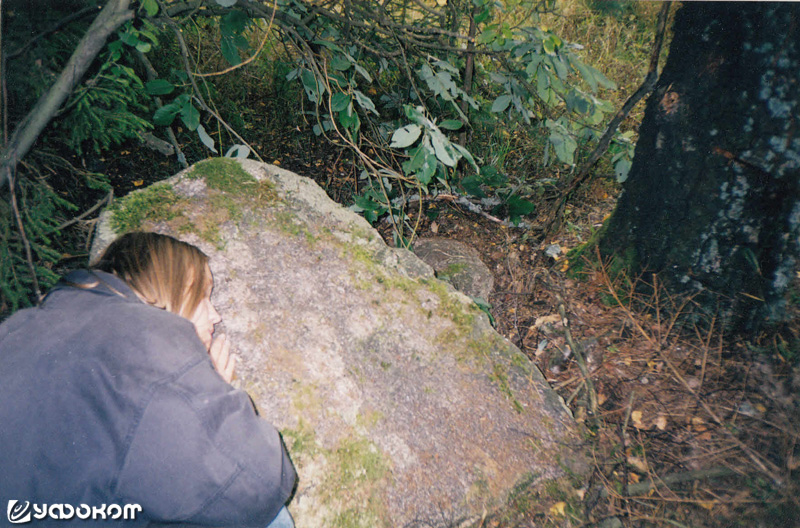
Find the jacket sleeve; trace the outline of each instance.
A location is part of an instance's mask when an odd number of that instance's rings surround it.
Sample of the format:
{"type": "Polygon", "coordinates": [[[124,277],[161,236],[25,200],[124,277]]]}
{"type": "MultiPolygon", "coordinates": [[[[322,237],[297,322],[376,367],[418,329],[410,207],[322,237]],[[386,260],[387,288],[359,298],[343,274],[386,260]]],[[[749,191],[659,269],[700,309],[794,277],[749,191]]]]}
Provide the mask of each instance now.
{"type": "Polygon", "coordinates": [[[188,524],[223,526],[263,527],[273,520],[292,492],[296,475],[278,432],[269,423],[258,417],[247,394],[232,388],[220,378],[208,361],[201,361],[177,378],[153,386],[129,445],[116,486],[118,497],[142,506],[142,514],[155,522],[178,521],[188,524]]]}

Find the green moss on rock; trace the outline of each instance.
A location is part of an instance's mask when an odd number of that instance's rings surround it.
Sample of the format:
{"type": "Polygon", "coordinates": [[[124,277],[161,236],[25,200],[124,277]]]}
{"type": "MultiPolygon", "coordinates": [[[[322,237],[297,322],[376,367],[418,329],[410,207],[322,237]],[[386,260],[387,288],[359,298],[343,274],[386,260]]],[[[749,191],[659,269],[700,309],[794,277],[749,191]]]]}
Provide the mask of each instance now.
{"type": "Polygon", "coordinates": [[[184,202],[174,191],[172,186],[168,184],[155,184],[147,188],[130,194],[112,203],[110,210],[112,215],[110,223],[113,230],[117,233],[124,233],[141,229],[142,225],[147,221],[171,221],[180,215],[184,206],[184,202]]]}

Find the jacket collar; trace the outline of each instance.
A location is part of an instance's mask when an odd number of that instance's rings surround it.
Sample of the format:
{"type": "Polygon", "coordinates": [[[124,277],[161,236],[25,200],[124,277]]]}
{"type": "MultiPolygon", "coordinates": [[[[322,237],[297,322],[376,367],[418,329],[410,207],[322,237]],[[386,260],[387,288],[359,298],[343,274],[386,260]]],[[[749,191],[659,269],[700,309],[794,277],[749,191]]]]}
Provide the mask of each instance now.
{"type": "Polygon", "coordinates": [[[120,297],[132,302],[143,302],[124,281],[115,275],[105,272],[97,270],[88,270],[83,269],[73,271],[62,277],[58,283],[53,288],[50,293],[61,290],[73,288],[91,292],[103,295],[112,295],[120,297]]]}

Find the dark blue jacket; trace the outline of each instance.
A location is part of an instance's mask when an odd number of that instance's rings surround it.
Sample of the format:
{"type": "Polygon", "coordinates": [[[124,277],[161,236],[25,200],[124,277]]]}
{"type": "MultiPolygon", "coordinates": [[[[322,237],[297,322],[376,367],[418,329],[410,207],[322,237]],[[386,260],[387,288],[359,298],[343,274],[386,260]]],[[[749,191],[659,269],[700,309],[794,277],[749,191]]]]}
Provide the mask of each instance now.
{"type": "MultiPolygon", "coordinates": [[[[211,526],[266,527],[289,498],[296,476],[276,429],[258,417],[247,394],[233,388],[218,375],[191,321],[141,302],[124,282],[107,273],[80,271],[66,277],[72,283],[89,283],[99,276],[100,285],[83,290],[61,282],[39,307],[19,311],[0,326],[0,525],[5,526],[8,501],[41,505],[64,504],[70,507],[137,504],[142,508],[135,521],[119,519],[118,525],[130,527],[169,521],[211,526]]],[[[33,526],[66,526],[66,522],[53,520],[35,521],[33,526]]]]}

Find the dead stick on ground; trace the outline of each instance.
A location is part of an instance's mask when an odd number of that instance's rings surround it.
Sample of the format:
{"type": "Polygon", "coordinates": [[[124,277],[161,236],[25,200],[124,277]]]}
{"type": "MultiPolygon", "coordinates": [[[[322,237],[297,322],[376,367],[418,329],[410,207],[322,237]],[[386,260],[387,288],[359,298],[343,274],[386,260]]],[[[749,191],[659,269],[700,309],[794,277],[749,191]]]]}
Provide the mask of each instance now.
{"type": "MultiPolygon", "coordinates": [[[[650,480],[634,484],[627,486],[626,493],[627,496],[633,496],[643,494],[658,487],[711,478],[718,478],[735,475],[738,473],[732,469],[725,467],[717,467],[704,470],[700,470],[668,475],[663,477],[658,480],[650,480]]],[[[606,496],[610,493],[605,487],[601,491],[601,496],[606,496]]]]}
{"type": "Polygon", "coordinates": [[[680,372],[663,352],[661,343],[656,342],[644,329],[635,318],[628,307],[622,303],[610,281],[598,247],[596,247],[596,253],[601,269],[601,276],[606,285],[606,287],[617,303],[626,313],[637,329],[648,342],[656,348],[661,359],[668,367],[676,378],[695,399],[710,417],[720,426],[722,431],[739,447],[762,472],[769,476],[774,483],[779,486],[783,486],[783,480],[779,475],[780,469],[772,463],[760,456],[733,434],[722,420],[688,383],[680,372]]]}
{"type": "Polygon", "coordinates": [[[589,410],[592,416],[595,416],[597,411],[597,397],[583,353],[582,347],[574,341],[569,325],[569,320],[566,315],[565,303],[561,296],[557,294],[558,309],[565,331],[565,335],[567,342],[572,350],[584,379],[589,399],[589,410]]]}

